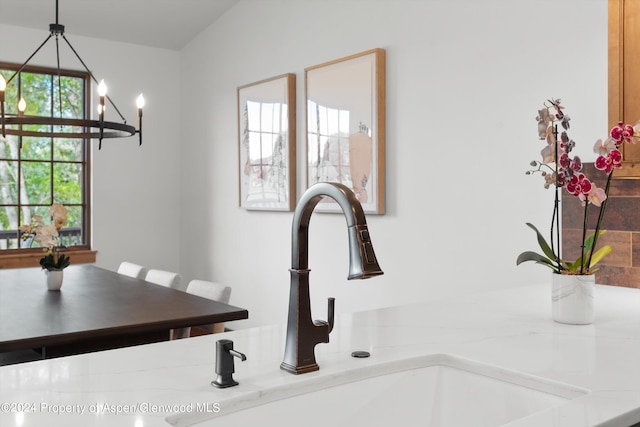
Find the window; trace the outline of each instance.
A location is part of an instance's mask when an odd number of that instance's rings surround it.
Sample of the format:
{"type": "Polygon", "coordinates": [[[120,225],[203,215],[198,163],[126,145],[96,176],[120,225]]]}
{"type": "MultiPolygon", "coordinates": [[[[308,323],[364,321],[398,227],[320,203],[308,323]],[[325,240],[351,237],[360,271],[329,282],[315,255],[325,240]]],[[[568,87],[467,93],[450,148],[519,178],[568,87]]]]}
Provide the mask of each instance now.
{"type": "MultiPolygon", "coordinates": [[[[23,137],[8,135],[4,139],[0,134],[0,256],[39,251],[35,242],[30,246],[20,239],[18,226],[30,223],[35,215],[41,215],[48,224],[47,212],[52,203],[60,203],[68,209],[68,224],[60,232],[60,243],[72,250],[89,249],[90,240],[89,233],[90,206],[89,201],[89,140],[71,138],[23,137]]],[[[90,76],[85,72],[63,71],[59,77],[57,69],[37,68],[25,68],[11,83],[7,88],[5,107],[8,115],[17,114],[18,98],[23,97],[27,103],[25,114],[49,117],[59,117],[61,112],[63,117],[84,119],[88,116],[90,76]]],[[[0,72],[8,81],[20,65],[0,63],[0,72]]]]}
{"type": "Polygon", "coordinates": [[[308,100],[308,150],[309,168],[308,175],[310,181],[308,185],[323,181],[336,181],[351,186],[351,177],[349,159],[349,130],[350,112],[346,110],[341,110],[323,106],[308,100]]]}

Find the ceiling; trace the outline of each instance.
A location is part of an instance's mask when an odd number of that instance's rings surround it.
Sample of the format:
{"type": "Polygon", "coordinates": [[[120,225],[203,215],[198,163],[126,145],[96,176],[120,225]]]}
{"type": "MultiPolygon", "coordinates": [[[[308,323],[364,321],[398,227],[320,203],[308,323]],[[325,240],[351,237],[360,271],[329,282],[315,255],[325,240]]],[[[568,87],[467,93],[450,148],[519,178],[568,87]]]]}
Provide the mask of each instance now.
{"type": "MultiPolygon", "coordinates": [[[[71,36],[78,35],[156,47],[177,50],[181,48],[238,2],[238,0],[59,0],[59,16],[58,23],[65,26],[65,32],[71,36]]],[[[50,23],[55,23],[55,0],[0,0],[0,24],[12,25],[42,30],[46,35],[50,23]]]]}

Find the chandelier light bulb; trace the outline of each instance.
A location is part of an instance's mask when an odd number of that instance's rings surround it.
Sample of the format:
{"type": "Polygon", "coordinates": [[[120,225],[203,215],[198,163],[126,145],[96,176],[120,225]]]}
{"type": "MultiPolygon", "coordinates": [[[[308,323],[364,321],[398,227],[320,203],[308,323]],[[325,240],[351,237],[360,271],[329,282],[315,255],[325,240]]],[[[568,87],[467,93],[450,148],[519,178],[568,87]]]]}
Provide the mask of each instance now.
{"type": "Polygon", "coordinates": [[[26,109],[26,102],[23,97],[21,97],[18,103],[18,109],[20,113],[24,113],[26,109]]]}
{"type": "Polygon", "coordinates": [[[107,91],[107,87],[104,81],[105,80],[101,80],[98,86],[98,94],[102,97],[106,96],[107,91]]]}
{"type": "Polygon", "coordinates": [[[6,90],[6,81],[2,75],[0,73],[0,91],[3,92],[6,90]]]}
{"type": "Polygon", "coordinates": [[[136,102],[136,104],[138,109],[142,109],[144,106],[145,102],[144,98],[142,94],[141,94],[137,97],[136,102]]]}

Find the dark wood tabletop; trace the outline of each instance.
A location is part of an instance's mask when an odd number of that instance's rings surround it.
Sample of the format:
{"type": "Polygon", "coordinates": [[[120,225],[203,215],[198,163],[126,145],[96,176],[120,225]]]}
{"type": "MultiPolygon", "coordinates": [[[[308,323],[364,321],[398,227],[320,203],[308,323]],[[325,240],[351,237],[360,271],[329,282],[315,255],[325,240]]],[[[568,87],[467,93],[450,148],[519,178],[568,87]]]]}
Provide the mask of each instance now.
{"type": "Polygon", "coordinates": [[[132,278],[107,270],[90,265],[73,265],[64,270],[64,281],[60,291],[47,291],[44,272],[39,268],[0,269],[0,352],[28,349],[43,349],[44,357],[53,357],[167,340],[171,329],[244,319],[248,318],[248,310],[195,296],[184,292],[132,278]]]}

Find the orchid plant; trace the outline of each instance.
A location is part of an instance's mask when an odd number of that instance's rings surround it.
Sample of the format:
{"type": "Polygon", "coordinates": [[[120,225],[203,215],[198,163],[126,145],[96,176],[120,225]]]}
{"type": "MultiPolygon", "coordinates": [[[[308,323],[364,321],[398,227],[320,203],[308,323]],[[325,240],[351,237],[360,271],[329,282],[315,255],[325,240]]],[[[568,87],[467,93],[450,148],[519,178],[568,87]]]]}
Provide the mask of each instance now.
{"type": "Polygon", "coordinates": [[[38,215],[34,215],[32,224],[21,226],[19,230],[23,233],[31,233],[35,234],[34,240],[42,246],[47,253],[39,262],[42,268],[48,270],[62,270],[70,265],[70,258],[61,253],[67,248],[58,244],[59,235],[59,231],[63,226],[67,225],[67,216],[68,212],[66,208],[60,204],[54,203],[49,209],[48,214],[51,218],[50,225],[45,225],[42,217],[38,215]]]}
{"type": "Polygon", "coordinates": [[[640,121],[634,126],[620,122],[612,128],[607,139],[595,141],[594,151],[598,156],[594,164],[595,168],[604,172],[607,176],[605,189],[599,187],[584,174],[582,162],[578,156],[570,157],[571,152],[575,146],[575,142],[568,136],[570,117],[566,115],[559,99],[553,99],[547,101],[539,111],[537,116],[539,139],[545,141],[546,145],[541,152],[543,161],[533,161],[530,165],[536,169],[527,172],[527,174],[541,173],[545,181],[544,188],[554,187],[555,197],[550,233],[550,244],[533,224],[526,223],[537,235],[537,239],[543,254],[527,251],[517,257],[517,265],[527,261],[532,261],[546,266],[559,274],[592,274],[597,271],[596,264],[611,252],[611,247],[606,245],[596,250],[597,239],[607,231],[601,229],[603,219],[606,208],[613,171],[622,167],[622,155],[620,150],[623,144],[636,143],[640,137],[636,128],[640,128],[640,121]],[[563,188],[571,195],[579,198],[584,208],[584,214],[581,244],[581,255],[573,263],[561,258],[560,243],[560,218],[559,203],[560,193],[563,188]],[[594,232],[587,237],[588,223],[588,213],[591,205],[600,208],[594,232]],[[563,130],[558,135],[558,122],[563,130]]]}

